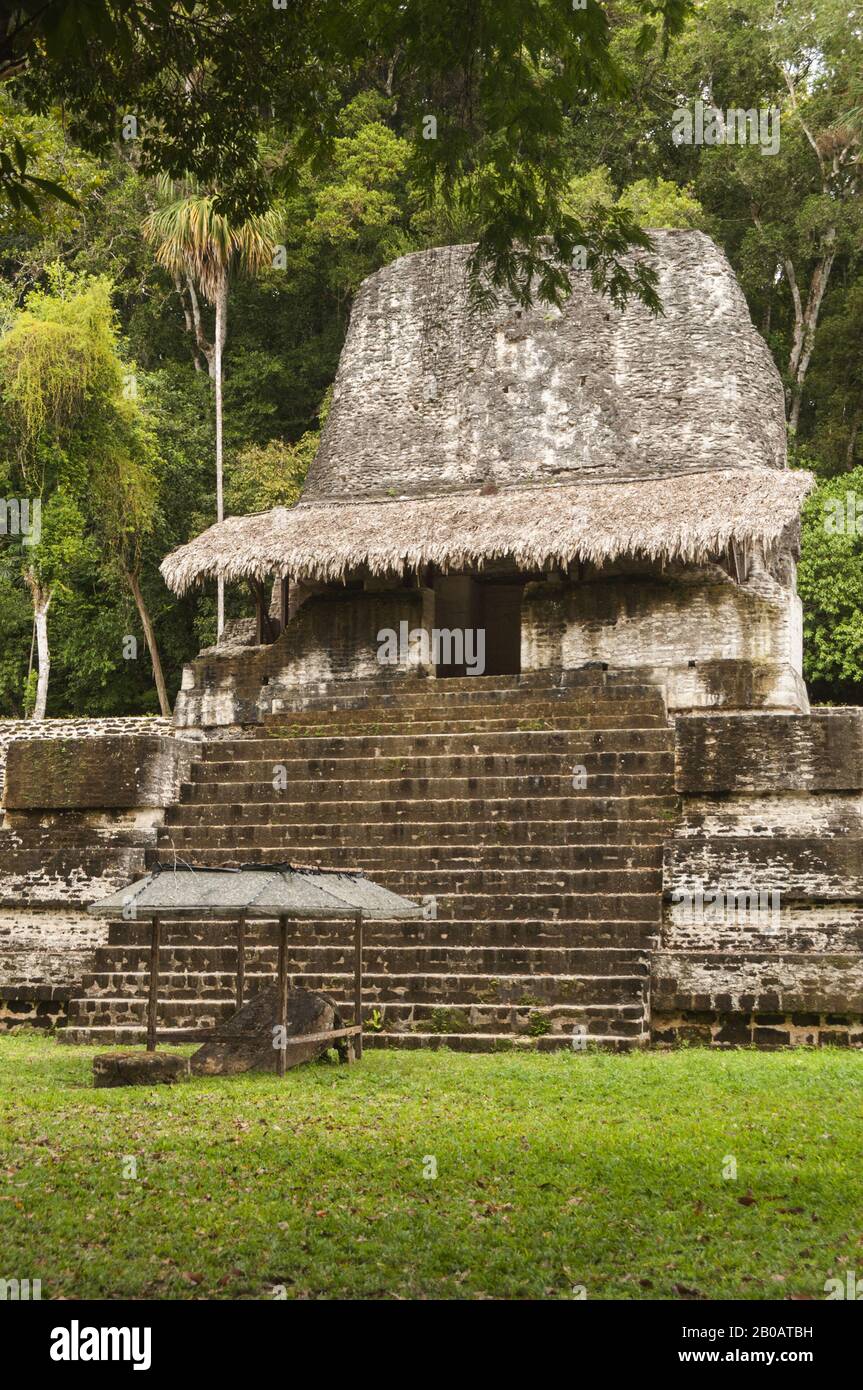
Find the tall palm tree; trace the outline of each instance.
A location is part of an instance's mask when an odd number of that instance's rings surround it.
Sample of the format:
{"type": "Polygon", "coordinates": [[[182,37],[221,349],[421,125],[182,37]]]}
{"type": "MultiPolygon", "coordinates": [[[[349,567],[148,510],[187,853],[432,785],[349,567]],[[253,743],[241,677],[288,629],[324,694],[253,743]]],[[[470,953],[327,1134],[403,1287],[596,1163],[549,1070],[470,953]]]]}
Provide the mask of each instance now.
{"type": "MultiPolygon", "coordinates": [[[[156,259],[171,274],[177,287],[188,291],[197,346],[205,358],[215,384],[217,521],[224,519],[222,397],[222,357],[227,331],[228,291],[232,272],[255,274],[272,263],[281,221],[274,209],[236,224],[214,208],[215,196],[194,186],[181,187],[162,181],[162,204],[144,220],[144,235],[156,248],[156,259]],[[201,318],[198,293],[215,308],[215,331],[211,342],[206,339],[201,318]]],[[[220,638],[224,627],[224,580],[218,579],[217,631],[220,638]]]]}

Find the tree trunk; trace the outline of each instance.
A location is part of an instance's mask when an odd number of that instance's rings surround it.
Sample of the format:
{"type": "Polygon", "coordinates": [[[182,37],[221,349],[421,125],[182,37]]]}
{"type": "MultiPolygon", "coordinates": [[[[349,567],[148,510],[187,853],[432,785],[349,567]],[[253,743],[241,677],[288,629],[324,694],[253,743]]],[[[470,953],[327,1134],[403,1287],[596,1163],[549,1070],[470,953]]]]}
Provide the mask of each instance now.
{"type": "Polygon", "coordinates": [[[38,657],[38,675],[36,701],[31,718],[35,721],[42,721],[46,715],[48,688],[50,672],[50,653],[47,626],[47,617],[52,597],[52,589],[43,587],[32,569],[24,576],[32,597],[38,657]]]}
{"type": "Polygon", "coordinates": [[[855,415],[850,430],[846,449],[845,462],[846,471],[851,471],[854,466],[854,459],[857,437],[861,421],[859,415],[855,415]]]}
{"type": "MultiPolygon", "coordinates": [[[[228,284],[226,273],[220,281],[215,298],[215,341],[214,345],[216,418],[216,475],[217,519],[220,523],[224,518],[223,470],[222,391],[222,354],[227,328],[227,306],[228,284]]],[[[221,638],[225,622],[224,599],[224,580],[220,576],[217,582],[217,641],[221,638]]]]}
{"type": "Polygon", "coordinates": [[[785,260],[785,269],[793,300],[795,321],[788,370],[791,380],[789,425],[795,432],[798,427],[804,385],[813,350],[821,307],[835,257],[835,228],[831,228],[824,234],[821,257],[813,270],[805,308],[797,284],[793,263],[789,260],[785,260]]]}
{"type": "Polygon", "coordinates": [[[185,286],[179,272],[175,272],[173,277],[175,288],[181,304],[186,332],[195,340],[195,347],[192,354],[196,372],[203,372],[205,365],[205,356],[201,341],[203,337],[199,308],[191,279],[187,275],[187,281],[185,286]],[[192,307],[190,308],[186,298],[187,290],[192,307]]]}
{"type": "Polygon", "coordinates": [[[140,588],[138,575],[129,571],[124,571],[126,579],[133,595],[141,622],[151,660],[161,713],[165,717],[171,718],[172,711],[166,687],[157,639],[143,594],[140,588]]]}

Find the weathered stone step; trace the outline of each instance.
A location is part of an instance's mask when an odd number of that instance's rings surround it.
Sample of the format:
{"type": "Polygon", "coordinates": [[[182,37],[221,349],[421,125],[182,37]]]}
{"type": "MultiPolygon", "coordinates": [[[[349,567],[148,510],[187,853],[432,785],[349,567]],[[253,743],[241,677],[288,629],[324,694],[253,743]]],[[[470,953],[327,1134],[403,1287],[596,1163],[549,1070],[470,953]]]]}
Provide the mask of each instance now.
{"type": "MultiPolygon", "coordinates": [[[[457,945],[447,941],[428,944],[397,944],[366,941],[363,954],[365,970],[393,975],[478,972],[486,974],[561,975],[638,975],[646,979],[649,972],[648,953],[631,948],[535,946],[528,945],[502,946],[457,945]]],[[[160,954],[161,974],[192,977],[229,972],[234,981],[238,951],[235,944],[187,944],[166,946],[160,954]]],[[[292,972],[308,971],[325,974],[353,966],[353,944],[345,932],[341,943],[318,945],[290,939],[288,965],[292,972]]],[[[83,979],[132,974],[137,978],[145,977],[149,968],[150,945],[109,945],[96,948],[93,971],[83,979]]],[[[274,974],[278,953],[271,934],[269,945],[258,939],[246,943],[245,958],[247,974],[274,974]]],[[[376,925],[367,927],[367,936],[376,931],[376,925]]]]}
{"type": "Polygon", "coordinates": [[[576,769],[583,780],[598,774],[620,775],[662,773],[668,775],[670,792],[674,760],[672,750],[622,750],[570,749],[547,753],[497,753],[402,757],[351,756],[324,758],[278,758],[266,753],[259,758],[238,757],[211,759],[195,765],[189,780],[196,783],[219,782],[265,782],[277,793],[276,781],[281,785],[325,779],[400,779],[406,776],[437,781],[468,777],[560,777],[571,785],[576,769]]]}
{"type": "MultiPolygon", "coordinates": [[[[303,822],[293,824],[275,818],[258,824],[245,819],[223,823],[215,820],[198,827],[192,819],[185,824],[175,822],[160,829],[156,843],[158,849],[175,847],[185,852],[193,848],[235,851],[246,856],[254,849],[282,849],[296,847],[300,859],[316,862],[321,859],[319,845],[321,838],[329,845],[337,845],[346,838],[326,833],[316,840],[310,826],[303,835],[303,822]]],[[[379,859],[391,840],[394,846],[405,840],[395,832],[406,824],[428,824],[428,831],[414,838],[414,844],[425,852],[426,845],[460,843],[460,837],[449,833],[460,827],[453,814],[453,820],[421,821],[405,816],[400,820],[371,821],[378,827],[378,834],[357,834],[357,843],[364,837],[369,847],[377,847],[379,859]]],[[[613,826],[641,826],[642,820],[609,821],[597,816],[585,816],[580,819],[570,819],[571,834],[566,838],[570,844],[617,845],[638,843],[636,835],[615,835],[613,826]]],[[[482,848],[486,841],[496,844],[500,838],[493,832],[500,822],[490,818],[478,823],[478,837],[474,847],[482,848]]],[[[526,839],[531,827],[549,823],[538,816],[525,816],[521,824],[526,839]]],[[[346,855],[341,855],[340,862],[347,864],[346,855]]],[[[351,821],[338,821],[337,826],[351,821]]]]}
{"type": "MultiPolygon", "coordinates": [[[[323,832],[302,834],[299,827],[292,834],[289,827],[262,828],[255,838],[241,840],[215,835],[208,839],[193,827],[175,827],[167,830],[157,846],[148,852],[146,863],[151,869],[157,865],[170,868],[173,862],[189,867],[295,863],[310,867],[335,867],[371,873],[371,865],[396,868],[404,859],[390,858],[387,849],[423,843],[408,834],[397,835],[398,827],[388,828],[384,837],[371,833],[380,827],[371,825],[364,844],[350,845],[323,832]]],[[[551,833],[555,823],[536,821],[519,826],[518,842],[551,852],[557,845],[580,843],[589,846],[600,838],[595,832],[597,824],[614,829],[612,822],[596,822],[582,826],[568,822],[569,834],[556,836],[551,833]]],[[[603,844],[623,846],[631,850],[652,848],[653,854],[641,860],[641,867],[652,867],[658,862],[661,837],[658,833],[650,837],[627,833],[616,838],[611,834],[605,836],[603,844]]],[[[514,835],[498,834],[496,822],[479,827],[474,845],[503,848],[517,848],[514,835]]],[[[445,846],[441,856],[428,863],[429,869],[463,867],[447,859],[445,846]]],[[[460,850],[465,848],[466,837],[452,836],[450,842],[460,850]]],[[[503,855],[501,859],[504,868],[508,857],[503,855]]],[[[404,829],[410,832],[414,827],[407,824],[404,829]]]]}
{"type": "MultiPolygon", "coordinates": [[[[380,866],[376,871],[376,878],[382,885],[403,896],[413,899],[434,893],[442,901],[464,893],[507,896],[518,890],[523,894],[541,897],[558,893],[594,894],[601,895],[620,893],[660,893],[662,885],[662,865],[658,861],[652,866],[642,864],[635,866],[584,868],[479,868],[454,869],[446,866],[419,870],[380,866]]],[[[200,833],[195,855],[221,852],[208,849],[208,838],[200,833]]],[[[283,845],[266,846],[271,851],[282,852],[283,845]]]]}
{"type": "Polygon", "coordinates": [[[437,678],[415,677],[394,680],[390,674],[369,680],[336,681],[305,685],[301,690],[274,689],[278,698],[296,708],[304,708],[313,703],[329,703],[348,704],[364,700],[408,705],[433,698],[442,701],[466,699],[486,700],[498,699],[508,703],[547,692],[593,692],[598,698],[623,692],[624,697],[647,694],[662,700],[661,688],[643,680],[631,672],[581,668],[563,672],[549,670],[533,671],[507,676],[472,676],[437,678]]]}
{"type": "MultiPolygon", "coordinates": [[[[397,1002],[377,1001],[373,989],[363,989],[364,1010],[383,1006],[384,1022],[389,1030],[431,1022],[443,1033],[498,1031],[502,1022],[517,1027],[520,1021],[525,1030],[542,1019],[549,1032],[556,1023],[560,1030],[582,1025],[589,1035],[615,1034],[623,1036],[637,1036],[644,1030],[643,1002],[611,1003],[501,1003],[493,1002],[471,1003],[469,1015],[463,1006],[442,1007],[439,1002],[403,1000],[397,1002]]],[[[144,1023],[148,1000],[144,997],[77,996],[70,1004],[70,1027],[106,1027],[144,1023]]],[[[157,1027],[187,1029],[212,1028],[235,1012],[235,999],[159,998],[157,1012],[157,1027]]],[[[351,1010],[351,993],[336,988],[329,991],[333,1000],[347,1012],[351,1010]]],[[[290,988],[299,981],[290,980],[290,988]]]]}
{"type": "MultiPolygon", "coordinates": [[[[556,822],[565,823],[569,829],[567,840],[581,836],[593,838],[593,826],[620,823],[625,829],[635,822],[672,822],[677,804],[673,798],[663,796],[635,797],[578,798],[570,796],[455,800],[449,799],[402,800],[379,803],[371,801],[330,801],[325,811],[332,827],[374,825],[380,826],[388,835],[411,823],[435,826],[433,833],[449,840],[466,821],[475,829],[477,844],[485,833],[500,826],[514,826],[528,838],[526,827],[533,822],[538,829],[556,822]]],[[[322,809],[319,803],[289,801],[281,808],[271,807],[271,824],[292,828],[295,840],[312,834],[321,821],[322,809]]],[[[223,813],[214,820],[223,821],[225,808],[233,803],[210,803],[223,813]]]]}
{"type": "Polygon", "coordinates": [[[545,758],[573,753],[620,753],[649,752],[673,754],[673,737],[668,729],[648,728],[596,728],[589,730],[515,730],[491,734],[479,731],[474,734],[429,734],[410,739],[410,751],[399,751],[404,740],[400,735],[355,735],[311,740],[326,747],[310,757],[300,746],[298,739],[268,738],[242,739],[230,742],[216,741],[206,745],[200,763],[265,761],[292,763],[341,761],[348,758],[410,760],[450,758],[520,757],[533,756],[545,758]]]}
{"type": "MultiPolygon", "coordinates": [[[[95,1028],[134,1024],[141,1025],[146,1019],[147,997],[98,996],[77,995],[69,1003],[69,1026],[95,1028]]],[[[226,997],[210,999],[186,998],[159,998],[157,1012],[157,1027],[187,1030],[212,1030],[236,1011],[235,999],[226,997]]]]}
{"type": "Polygon", "coordinates": [[[312,802],[317,805],[334,800],[386,802],[394,800],[440,799],[458,801],[473,797],[503,798],[571,796],[577,798],[615,797],[624,793],[633,796],[672,795],[667,775],[647,772],[629,774],[623,787],[619,773],[588,773],[585,786],[574,786],[572,768],[565,766],[553,774],[512,776],[414,777],[374,777],[370,775],[354,778],[327,777],[289,780],[283,792],[274,791],[270,778],[259,780],[211,780],[183,783],[181,789],[182,804],[231,803],[235,801],[276,800],[281,796],[293,802],[312,802]]]}
{"type": "MultiPolygon", "coordinates": [[[[69,1044],[102,1045],[119,1044],[125,1046],[142,1045],[146,1040],[146,1029],[141,1023],[96,1025],[88,1022],[80,1024],[72,1022],[57,1032],[58,1041],[69,1044]]],[[[178,1045],[203,1042],[211,1035],[211,1026],[199,1025],[192,1027],[160,1027],[158,1040],[160,1045],[178,1045]]]]}
{"type": "Polygon", "coordinates": [[[557,1033],[543,1035],[515,1034],[511,1032],[444,1034],[428,1032],[364,1034],[364,1048],[406,1049],[411,1050],[444,1048],[458,1052],[479,1053],[510,1051],[532,1051],[545,1052],[574,1049],[580,1056],[599,1051],[624,1053],[647,1048],[650,1034],[644,1031],[636,1036],[624,1037],[609,1034],[584,1038],[557,1033]]]}
{"type": "Polygon", "coordinates": [[[335,732],[385,723],[397,724],[408,732],[429,721],[464,722],[504,721],[517,727],[520,723],[547,720],[554,724],[558,718],[577,719],[604,711],[612,715],[650,715],[665,720],[664,705],[655,697],[607,697],[575,696],[567,692],[556,692],[552,697],[543,696],[513,703],[465,702],[429,700],[409,707],[386,704],[364,708],[343,708],[296,712],[286,711],[268,718],[261,728],[264,733],[271,733],[282,728],[302,728],[319,724],[335,732]]]}
{"type": "MultiPolygon", "coordinates": [[[[357,724],[355,737],[382,736],[396,736],[404,738],[437,734],[483,733],[514,734],[529,732],[544,733],[598,729],[658,729],[667,727],[665,716],[659,712],[631,710],[627,707],[626,713],[610,713],[600,708],[591,713],[558,713],[544,718],[475,716],[460,719],[444,717],[410,721],[381,718],[357,724]]],[[[343,730],[344,725],[331,726],[323,720],[303,721],[286,721],[265,726],[270,737],[287,740],[326,739],[352,736],[343,730]]]]}
{"type": "MultiPolygon", "coordinates": [[[[447,1034],[436,1032],[388,1033],[368,1031],[364,1035],[364,1048],[434,1049],[443,1047],[460,1052],[483,1053],[514,1050],[525,1051],[552,1051],[573,1049],[580,1055],[596,1051],[627,1052],[645,1047],[649,1039],[646,1033],[625,1037],[609,1034],[575,1038],[576,1049],[572,1035],[550,1033],[542,1035],[516,1034],[506,1031],[499,1032],[447,1034]]],[[[71,1024],[57,1032],[58,1040],[69,1044],[112,1045],[132,1046],[143,1044],[146,1039],[146,1029],[141,1025],[76,1026],[71,1024]]],[[[210,1035],[209,1028],[172,1028],[160,1028],[159,1045],[177,1045],[202,1042],[210,1035]]]]}
{"type": "MultiPolygon", "coordinates": [[[[490,731],[473,728],[466,732],[439,732],[407,735],[390,733],[345,735],[338,733],[290,738],[261,738],[241,740],[243,748],[254,745],[248,756],[254,759],[273,756],[273,761],[282,763],[290,759],[322,759],[347,757],[408,758],[494,754],[511,756],[522,753],[569,756],[572,750],[632,751],[643,747],[647,751],[670,751],[673,747],[673,735],[669,729],[652,726],[634,727],[625,722],[614,726],[602,724],[571,729],[513,729],[490,731]]],[[[207,745],[210,752],[202,761],[228,759],[234,744],[223,740],[207,745]]]]}
{"type": "MultiPolygon", "coordinates": [[[[595,1004],[630,1004],[642,1000],[646,982],[646,975],[599,975],[482,973],[392,973],[366,969],[364,976],[364,997],[372,1006],[383,1003],[508,1005],[527,1007],[540,1003],[595,1004]]],[[[226,1001],[230,1006],[236,999],[236,979],[234,971],[190,973],[159,971],[159,997],[174,1000],[226,1001]]],[[[75,999],[99,1000],[135,999],[147,1002],[149,972],[103,971],[87,973],[81,983],[82,994],[75,999]]],[[[353,963],[345,961],[342,967],[323,972],[289,968],[289,976],[296,987],[339,994],[345,1001],[352,996],[353,963]]],[[[250,969],[246,975],[246,999],[273,983],[274,971],[250,969]]],[[[75,1008],[76,1018],[86,1011],[75,1008]]]]}
{"type": "Polygon", "coordinates": [[[652,867],[646,865],[603,868],[550,869],[521,867],[457,870],[444,867],[435,869],[380,868],[377,873],[381,883],[404,896],[415,898],[434,892],[441,898],[467,893],[509,896],[516,890],[527,896],[563,893],[602,895],[660,892],[662,884],[662,867],[658,864],[652,867]]]}
{"type": "MultiPolygon", "coordinates": [[[[636,838],[628,843],[602,843],[600,836],[591,836],[589,841],[551,846],[528,844],[520,845],[515,856],[511,845],[423,844],[422,861],[427,869],[462,870],[513,869],[516,862],[526,870],[624,869],[662,867],[662,846],[658,840],[651,842],[636,838]]],[[[360,868],[373,877],[380,869],[415,868],[418,860],[416,844],[345,845],[330,842],[326,848],[327,865],[331,867],[360,868]]],[[[256,845],[285,849],[285,834],[268,826],[241,826],[181,827],[189,836],[182,842],[188,849],[198,835],[207,835],[206,844],[210,848],[230,845],[243,852],[256,845]]],[[[321,847],[307,849],[304,841],[291,850],[292,861],[313,867],[322,861],[321,847]]],[[[160,844],[180,843],[175,826],[160,844]]]]}
{"type": "MultiPolygon", "coordinates": [[[[452,680],[418,679],[368,684],[363,690],[358,682],[331,684],[325,691],[280,687],[277,681],[272,687],[272,695],[288,709],[305,711],[311,708],[347,707],[359,710],[389,707],[408,710],[433,705],[440,707],[455,705],[481,706],[497,703],[513,708],[524,702],[556,700],[587,702],[649,700],[663,705],[664,697],[660,686],[633,678],[625,681],[569,681],[532,679],[540,673],[525,673],[514,686],[504,686],[501,678],[465,677],[452,680]]],[[[279,717],[268,713],[266,718],[279,717]]]]}
{"type": "MultiPolygon", "coordinates": [[[[655,938],[659,929],[656,919],[578,920],[547,920],[534,917],[523,919],[489,919],[457,922],[417,919],[400,922],[377,921],[367,925],[367,938],[377,945],[442,944],[473,946],[547,946],[582,949],[586,948],[645,949],[655,938]]],[[[165,946],[235,945],[236,929],[230,925],[203,921],[164,921],[161,935],[165,946]]],[[[352,941],[350,923],[315,921],[289,925],[289,940],[292,946],[343,945],[352,941]]],[[[140,923],[112,922],[109,926],[109,946],[143,946],[148,940],[148,929],[140,923]]],[[[249,922],[247,932],[261,941],[275,942],[275,927],[249,922]]]]}
{"type": "Polygon", "coordinates": [[[415,819],[325,822],[299,821],[284,812],[294,809],[253,804],[176,807],[176,814],[161,832],[160,847],[183,846],[183,834],[199,825],[213,827],[213,845],[230,845],[234,828],[243,824],[276,828],[279,840],[292,856],[300,851],[319,854],[340,847],[380,852],[390,847],[423,847],[432,843],[461,850],[467,845],[475,850],[494,845],[511,849],[513,853],[526,846],[549,848],[577,843],[630,846],[636,844],[660,844],[667,835],[672,810],[657,817],[617,817],[608,820],[601,815],[529,820],[522,816],[509,821],[490,817],[472,823],[444,817],[434,821],[415,819]]]}

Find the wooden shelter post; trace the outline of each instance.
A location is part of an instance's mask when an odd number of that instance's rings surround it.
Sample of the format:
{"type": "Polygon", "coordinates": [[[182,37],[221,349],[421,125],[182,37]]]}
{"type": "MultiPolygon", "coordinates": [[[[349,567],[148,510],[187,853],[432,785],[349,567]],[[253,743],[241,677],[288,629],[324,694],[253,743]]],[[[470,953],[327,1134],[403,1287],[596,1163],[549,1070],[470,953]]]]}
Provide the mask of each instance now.
{"type": "Polygon", "coordinates": [[[362,996],[363,914],[360,910],[355,917],[355,950],[354,973],[354,1025],[358,1027],[359,1031],[356,1035],[355,1047],[357,1060],[361,1059],[363,1050],[362,1027],[362,996]]]}
{"type": "Polygon", "coordinates": [[[237,922],[237,951],[236,974],[236,1003],[237,1011],[242,1010],[244,1003],[245,969],[245,950],[246,914],[241,912],[237,922]]]}
{"type": "Polygon", "coordinates": [[[279,1030],[279,1045],[277,1065],[278,1076],[284,1077],[286,1072],[286,1058],[287,1054],[286,1039],[287,1015],[287,931],[288,919],[282,916],[279,920],[278,988],[278,999],[277,1022],[279,1030]]]}
{"type": "Polygon", "coordinates": [[[146,1050],[153,1053],[156,1049],[156,1024],[160,958],[160,945],[161,923],[158,916],[153,916],[151,923],[151,939],[149,973],[149,989],[147,1013],[147,1029],[146,1050]]]}

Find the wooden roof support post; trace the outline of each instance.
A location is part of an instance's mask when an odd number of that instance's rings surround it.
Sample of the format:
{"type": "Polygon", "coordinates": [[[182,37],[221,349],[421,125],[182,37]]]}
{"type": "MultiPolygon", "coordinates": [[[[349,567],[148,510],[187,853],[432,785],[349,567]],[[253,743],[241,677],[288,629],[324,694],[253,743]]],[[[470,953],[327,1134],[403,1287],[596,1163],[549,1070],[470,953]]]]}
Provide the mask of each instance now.
{"type": "Polygon", "coordinates": [[[245,935],[247,918],[245,913],[241,913],[238,918],[237,925],[236,997],[236,1005],[237,1011],[242,1010],[244,1003],[245,969],[245,935]]]}
{"type": "Polygon", "coordinates": [[[255,599],[256,645],[271,644],[275,639],[276,633],[269,611],[269,597],[263,582],[251,575],[248,582],[255,599]]]}
{"type": "Polygon", "coordinates": [[[264,618],[263,595],[262,590],[259,584],[253,584],[252,587],[255,600],[255,621],[256,625],[255,636],[255,643],[259,646],[264,644],[264,618]]]}
{"type": "Polygon", "coordinates": [[[363,1043],[362,1034],[362,994],[363,914],[360,910],[355,917],[355,960],[354,983],[354,1025],[360,1028],[355,1040],[355,1052],[358,1061],[362,1058],[363,1043]]]}
{"type": "Polygon", "coordinates": [[[158,992],[160,959],[160,939],[161,925],[159,917],[153,916],[151,923],[151,942],[149,972],[149,993],[148,997],[146,1050],[153,1053],[156,1049],[156,1023],[158,992]]]}
{"type": "Polygon", "coordinates": [[[280,1077],[285,1077],[287,1047],[286,1040],[288,987],[287,986],[287,918],[283,916],[279,920],[279,936],[277,1006],[278,1046],[277,1072],[280,1077]]]}

